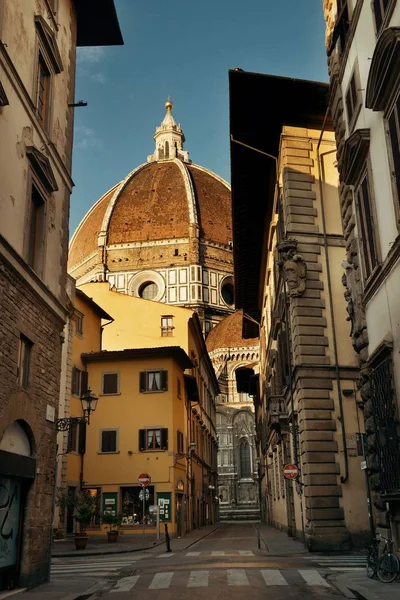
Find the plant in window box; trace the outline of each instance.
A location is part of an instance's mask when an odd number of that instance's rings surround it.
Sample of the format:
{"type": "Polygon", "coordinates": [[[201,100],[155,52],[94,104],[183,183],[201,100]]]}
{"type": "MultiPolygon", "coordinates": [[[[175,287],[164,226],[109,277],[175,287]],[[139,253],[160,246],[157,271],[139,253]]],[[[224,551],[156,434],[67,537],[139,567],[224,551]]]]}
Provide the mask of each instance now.
{"type": "Polygon", "coordinates": [[[109,530],[107,531],[108,543],[116,543],[118,539],[119,531],[119,527],[122,521],[122,515],[118,514],[114,514],[110,511],[108,511],[103,513],[102,519],[102,523],[109,526],[109,530]]]}
{"type": "Polygon", "coordinates": [[[75,506],[75,510],[73,515],[75,520],[79,526],[79,531],[75,532],[75,545],[77,550],[86,548],[88,539],[87,532],[87,528],[91,523],[96,511],[94,503],[84,494],[77,502],[75,506]]]}

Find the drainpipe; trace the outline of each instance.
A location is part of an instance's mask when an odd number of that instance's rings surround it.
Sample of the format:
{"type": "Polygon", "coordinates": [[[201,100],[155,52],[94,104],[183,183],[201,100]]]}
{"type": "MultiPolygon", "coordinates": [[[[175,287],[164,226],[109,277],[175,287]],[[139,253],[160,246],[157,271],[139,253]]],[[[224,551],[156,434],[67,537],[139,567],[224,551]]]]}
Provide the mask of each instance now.
{"type": "Polygon", "coordinates": [[[331,278],[330,265],[328,249],[325,212],[323,192],[322,181],[322,170],[321,166],[326,155],[336,152],[336,149],[324,153],[320,153],[320,146],[322,141],[329,109],[329,107],[326,112],[317,147],[317,157],[318,169],[319,187],[321,202],[321,212],[323,231],[323,238],[325,254],[330,311],[331,315],[330,319],[332,330],[336,377],[338,393],[339,408],[340,414],[339,418],[341,425],[345,475],[340,478],[342,484],[347,482],[349,478],[349,468],[348,455],[346,443],[346,433],[343,406],[343,400],[338,359],[338,354],[335,321],[333,309],[333,304],[331,278]]]}

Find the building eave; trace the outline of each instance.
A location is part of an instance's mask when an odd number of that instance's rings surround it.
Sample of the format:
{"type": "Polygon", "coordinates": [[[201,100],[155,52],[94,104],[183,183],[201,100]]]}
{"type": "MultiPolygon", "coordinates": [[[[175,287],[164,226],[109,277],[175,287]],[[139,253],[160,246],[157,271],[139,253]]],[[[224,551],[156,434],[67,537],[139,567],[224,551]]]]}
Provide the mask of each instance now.
{"type": "MultiPolygon", "coordinates": [[[[263,278],[262,267],[273,208],[276,179],[276,161],[262,153],[278,158],[281,134],[284,125],[313,129],[322,129],[324,121],[326,130],[333,130],[330,118],[325,119],[328,103],[329,84],[325,83],[247,72],[240,70],[230,70],[229,75],[230,105],[230,131],[231,173],[233,224],[235,292],[235,309],[242,309],[255,320],[259,319],[261,306],[260,297],[263,278]],[[262,152],[255,151],[236,143],[241,142],[262,152]]],[[[257,337],[256,326],[249,320],[244,320],[243,337],[257,337]]]]}
{"type": "Polygon", "coordinates": [[[115,6],[114,0],[74,0],[75,7],[77,15],[77,46],[81,47],[86,46],[100,46],[123,45],[123,39],[115,6]]]}
{"type": "Polygon", "coordinates": [[[91,298],[81,290],[77,287],[75,291],[77,297],[87,304],[95,313],[103,319],[111,321],[114,321],[113,317],[111,316],[91,298]]]}
{"type": "Polygon", "coordinates": [[[193,368],[193,365],[190,359],[184,350],[178,346],[167,346],[163,347],[143,348],[136,348],[111,351],[104,351],[88,353],[82,353],[81,358],[84,364],[90,363],[115,361],[124,360],[139,360],[145,358],[173,358],[180,365],[183,370],[193,368]]]}

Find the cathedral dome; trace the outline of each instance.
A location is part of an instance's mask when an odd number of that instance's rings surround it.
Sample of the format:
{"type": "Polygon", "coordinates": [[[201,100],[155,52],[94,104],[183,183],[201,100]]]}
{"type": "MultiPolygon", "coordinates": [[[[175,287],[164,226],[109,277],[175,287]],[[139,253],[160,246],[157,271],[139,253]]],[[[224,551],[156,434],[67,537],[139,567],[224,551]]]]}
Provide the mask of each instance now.
{"type": "Polygon", "coordinates": [[[69,254],[68,269],[79,285],[91,281],[108,281],[117,291],[171,304],[190,306],[204,312],[206,333],[223,317],[234,309],[232,239],[232,211],[230,186],[219,176],[207,169],[193,163],[183,146],[185,139],[181,126],[176,123],[172,111],[173,105],[169,98],[165,105],[166,115],[154,134],[155,152],[147,158],[147,162],[137,167],[96,202],[80,223],[71,240],[69,254]]]}
{"type": "Polygon", "coordinates": [[[254,339],[247,339],[243,338],[243,310],[239,310],[226,317],[215,326],[210,332],[206,340],[206,344],[208,352],[211,353],[225,349],[238,348],[249,348],[258,347],[259,343],[258,338],[254,339]]]}
{"type": "Polygon", "coordinates": [[[151,162],[140,166],[129,174],[126,179],[110,190],[91,208],[78,227],[72,239],[69,254],[69,270],[84,263],[97,253],[102,241],[111,248],[117,245],[166,240],[172,241],[191,237],[190,225],[198,227],[200,240],[229,248],[232,238],[231,213],[231,196],[228,184],[212,172],[197,165],[183,163],[178,157],[167,161],[151,162]]]}

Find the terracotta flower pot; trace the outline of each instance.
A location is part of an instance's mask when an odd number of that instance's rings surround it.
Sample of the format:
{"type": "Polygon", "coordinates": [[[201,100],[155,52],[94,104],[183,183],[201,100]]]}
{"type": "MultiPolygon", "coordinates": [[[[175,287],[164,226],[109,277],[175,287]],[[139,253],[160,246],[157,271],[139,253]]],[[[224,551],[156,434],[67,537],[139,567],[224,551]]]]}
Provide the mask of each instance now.
{"type": "Polygon", "coordinates": [[[117,542],[119,533],[118,530],[110,530],[112,531],[107,531],[108,542],[111,543],[115,543],[117,542]]]}
{"type": "Polygon", "coordinates": [[[88,540],[88,536],[84,535],[76,535],[75,538],[75,546],[77,550],[83,550],[86,548],[88,540]]]}

